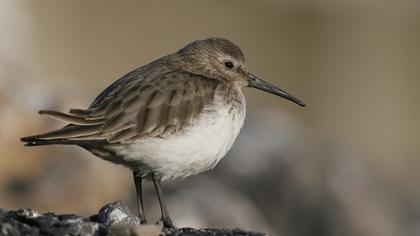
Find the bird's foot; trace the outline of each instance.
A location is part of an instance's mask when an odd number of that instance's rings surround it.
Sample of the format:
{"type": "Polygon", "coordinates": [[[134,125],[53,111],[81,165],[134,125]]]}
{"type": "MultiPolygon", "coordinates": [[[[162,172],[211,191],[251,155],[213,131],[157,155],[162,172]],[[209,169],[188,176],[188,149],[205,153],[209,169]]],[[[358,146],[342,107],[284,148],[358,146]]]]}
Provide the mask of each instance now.
{"type": "Polygon", "coordinates": [[[138,214],[138,218],[140,222],[140,224],[147,224],[147,220],[144,214],[140,213],[138,214]]]}
{"type": "Polygon", "coordinates": [[[165,223],[164,221],[163,226],[164,224],[164,228],[174,229],[174,230],[179,228],[177,227],[172,223],[165,223]]]}
{"type": "MultiPolygon", "coordinates": [[[[177,227],[173,224],[171,219],[162,219],[160,220],[163,224],[163,228],[170,229],[178,229],[178,227],[177,227]]],[[[159,222],[156,223],[159,224],[159,222]]]]}
{"type": "Polygon", "coordinates": [[[145,219],[140,218],[140,224],[147,224],[147,220],[145,219]]]}

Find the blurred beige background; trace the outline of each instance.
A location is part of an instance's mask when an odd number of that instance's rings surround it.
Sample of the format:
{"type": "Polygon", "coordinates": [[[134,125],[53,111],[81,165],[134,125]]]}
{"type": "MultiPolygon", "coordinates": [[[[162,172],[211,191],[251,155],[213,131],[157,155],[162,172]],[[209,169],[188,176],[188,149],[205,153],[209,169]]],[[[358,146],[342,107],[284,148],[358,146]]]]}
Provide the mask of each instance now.
{"type": "MultiPolygon", "coordinates": [[[[165,184],[169,208],[176,225],[199,227],[238,227],[280,235],[364,235],[369,236],[420,235],[419,137],[420,129],[420,5],[418,1],[296,1],[292,0],[228,1],[26,1],[0,0],[0,207],[12,209],[27,207],[39,210],[88,215],[95,213],[104,204],[117,200],[128,202],[135,213],[135,195],[130,172],[124,168],[107,163],[76,147],[57,146],[26,148],[19,141],[19,137],[57,128],[64,124],[37,115],[39,109],[86,108],[96,95],[109,84],[129,71],[171,52],[194,40],[214,36],[225,37],[237,43],[244,51],[251,71],[302,99],[309,105],[303,109],[289,102],[255,90],[247,89],[248,115],[244,127],[234,147],[213,171],[183,180],[165,184]]],[[[157,220],[159,211],[151,184],[146,187],[146,209],[151,222],[157,220]]]]}

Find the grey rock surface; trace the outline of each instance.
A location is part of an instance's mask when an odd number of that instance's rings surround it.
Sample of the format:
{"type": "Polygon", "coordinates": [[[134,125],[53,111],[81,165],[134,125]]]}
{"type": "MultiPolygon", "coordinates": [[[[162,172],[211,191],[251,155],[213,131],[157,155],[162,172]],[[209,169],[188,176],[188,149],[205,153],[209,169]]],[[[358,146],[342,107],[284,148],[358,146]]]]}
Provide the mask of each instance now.
{"type": "Polygon", "coordinates": [[[131,213],[127,206],[119,201],[112,203],[106,205],[100,209],[98,214],[90,217],[92,219],[96,219],[97,222],[99,222],[103,223],[107,225],[111,225],[116,223],[129,224],[139,224],[140,220],[136,216],[131,213]]]}
{"type": "Polygon", "coordinates": [[[115,236],[119,235],[146,236],[157,236],[161,235],[176,236],[263,236],[263,233],[250,232],[237,229],[204,229],[182,228],[174,230],[172,229],[163,229],[158,225],[140,225],[138,218],[131,213],[126,205],[120,202],[115,202],[106,205],[99,210],[98,214],[85,218],[80,217],[73,214],[40,213],[30,209],[7,210],[0,208],[0,236],[34,236],[43,235],[56,236],[60,235],[83,236],[115,236]]]}

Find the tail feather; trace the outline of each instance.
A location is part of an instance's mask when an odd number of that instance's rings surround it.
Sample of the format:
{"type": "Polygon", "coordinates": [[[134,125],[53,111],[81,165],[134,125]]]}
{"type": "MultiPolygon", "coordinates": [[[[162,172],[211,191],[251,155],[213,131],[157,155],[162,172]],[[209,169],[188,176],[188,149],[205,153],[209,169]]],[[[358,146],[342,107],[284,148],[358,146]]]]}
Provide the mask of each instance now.
{"type": "Polygon", "coordinates": [[[84,110],[86,109],[77,109],[71,108],[70,110],[69,108],[69,113],[76,116],[84,117],[90,115],[92,112],[92,110],[88,109],[84,110]]]}
{"type": "Polygon", "coordinates": [[[102,140],[78,140],[58,139],[46,140],[38,138],[36,134],[35,136],[31,136],[23,137],[20,140],[23,142],[25,142],[25,146],[32,146],[51,145],[55,144],[68,145],[78,145],[84,147],[97,145],[95,144],[101,144],[105,142],[102,140]]]}
{"type": "Polygon", "coordinates": [[[37,135],[33,136],[22,137],[20,140],[25,143],[25,146],[38,146],[43,145],[60,144],[76,144],[74,143],[70,143],[67,141],[62,139],[48,140],[44,140],[37,137],[37,135]]]}
{"type": "Polygon", "coordinates": [[[89,117],[89,110],[70,109],[70,114],[51,110],[40,110],[38,114],[47,115],[53,118],[69,122],[70,124],[60,129],[37,135],[22,137],[20,141],[25,142],[25,146],[34,146],[56,144],[63,144],[86,145],[95,144],[99,142],[104,142],[104,138],[100,135],[100,130],[105,118],[93,117],[89,117]]]}
{"type": "Polygon", "coordinates": [[[91,117],[87,118],[86,116],[80,116],[80,114],[69,114],[52,110],[41,110],[40,109],[39,114],[44,115],[46,115],[56,119],[68,122],[72,124],[81,125],[94,125],[104,123],[104,118],[101,117],[96,119],[91,117]]]}

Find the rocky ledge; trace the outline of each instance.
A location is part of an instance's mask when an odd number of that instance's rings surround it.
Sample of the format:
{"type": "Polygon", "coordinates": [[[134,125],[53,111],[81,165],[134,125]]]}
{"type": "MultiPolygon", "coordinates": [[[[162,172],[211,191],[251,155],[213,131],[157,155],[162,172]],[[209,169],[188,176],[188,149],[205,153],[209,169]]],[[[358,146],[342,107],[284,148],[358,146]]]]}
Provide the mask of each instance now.
{"type": "Polygon", "coordinates": [[[156,236],[160,235],[175,236],[260,236],[267,235],[262,233],[244,231],[239,229],[204,229],[182,228],[174,230],[172,229],[164,229],[159,225],[139,225],[139,219],[130,212],[127,206],[120,202],[116,202],[108,204],[101,208],[98,214],[85,218],[70,214],[40,213],[30,209],[21,209],[14,211],[6,210],[0,208],[0,236],[7,236],[5,235],[15,236],[32,235],[30,236],[46,235],[53,236],[57,235],[86,236],[112,236],[116,235],[147,236],[156,236]]]}

